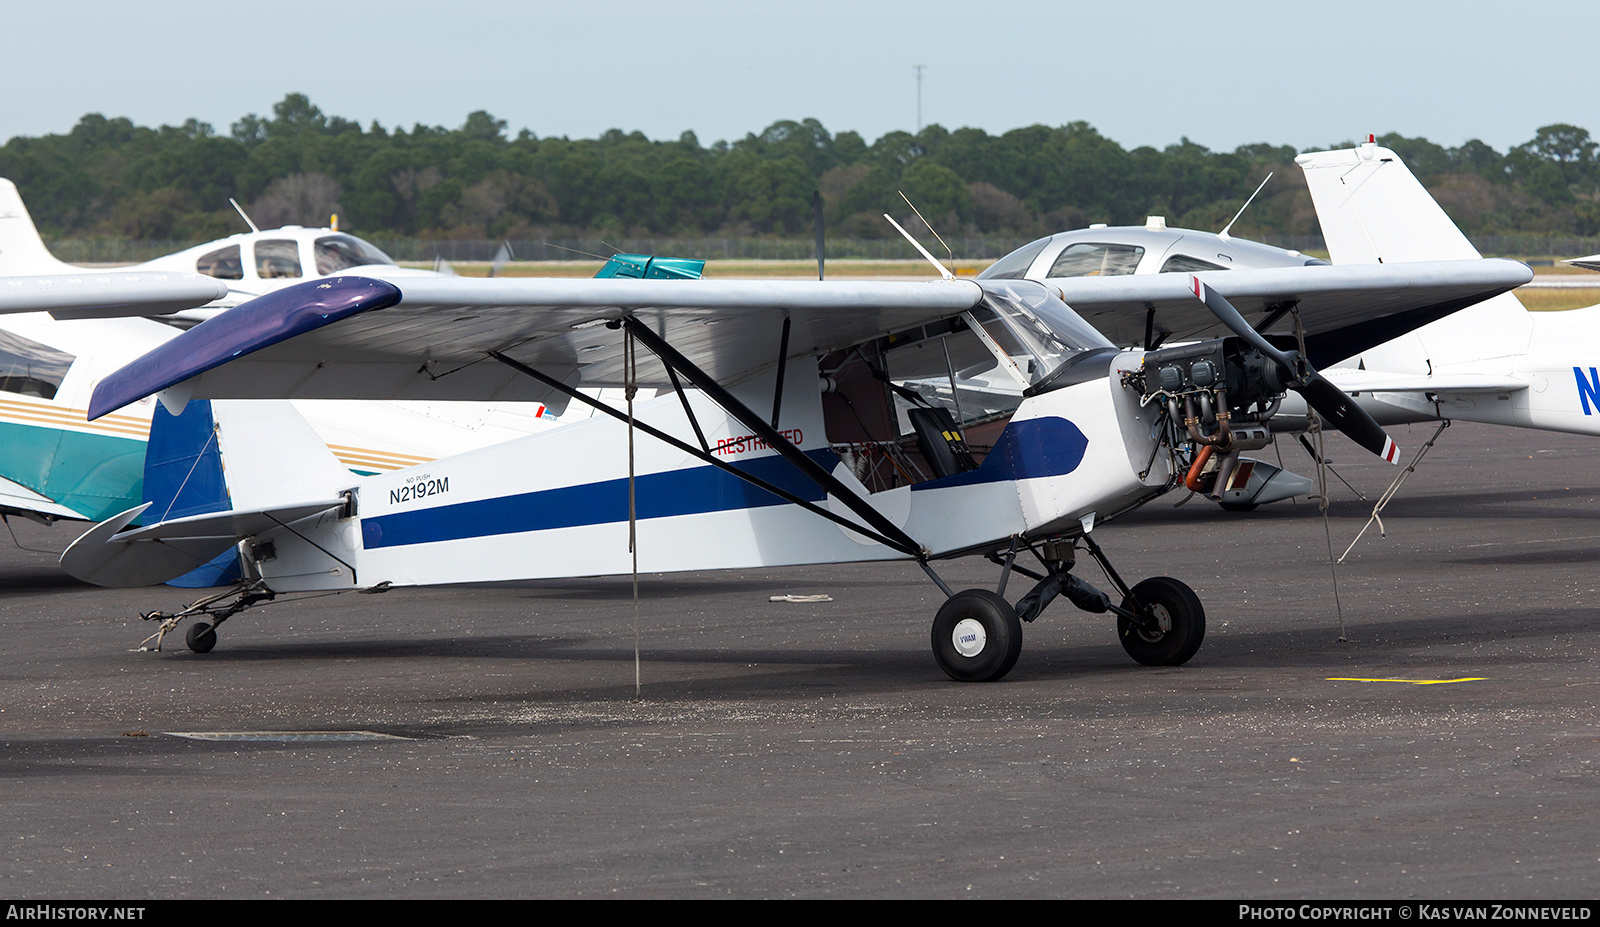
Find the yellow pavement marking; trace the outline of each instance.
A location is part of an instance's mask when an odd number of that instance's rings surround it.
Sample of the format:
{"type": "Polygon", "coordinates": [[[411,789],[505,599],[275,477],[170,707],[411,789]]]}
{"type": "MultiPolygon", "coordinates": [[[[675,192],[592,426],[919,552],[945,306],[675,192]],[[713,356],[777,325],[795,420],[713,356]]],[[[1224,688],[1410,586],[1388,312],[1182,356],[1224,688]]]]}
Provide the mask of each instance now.
{"type": "Polygon", "coordinates": [[[1443,684],[1472,681],[1485,681],[1488,677],[1466,677],[1454,679],[1423,679],[1377,678],[1337,677],[1327,677],[1328,681],[1382,682],[1408,683],[1418,685],[1428,685],[1443,684]]]}

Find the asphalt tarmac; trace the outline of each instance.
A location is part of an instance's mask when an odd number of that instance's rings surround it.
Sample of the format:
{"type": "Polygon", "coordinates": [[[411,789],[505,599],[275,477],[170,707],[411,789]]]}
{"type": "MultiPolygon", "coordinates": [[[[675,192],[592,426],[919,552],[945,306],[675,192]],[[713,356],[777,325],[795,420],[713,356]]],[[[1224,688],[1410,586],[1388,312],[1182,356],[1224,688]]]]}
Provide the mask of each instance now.
{"type": "MultiPolygon", "coordinates": [[[[228,621],[213,652],[196,656],[175,635],[158,654],[134,649],[153,629],[138,612],[183,606],[193,594],[164,587],[115,591],[85,587],[55,570],[53,554],[0,551],[0,854],[0,896],[26,898],[1017,897],[1324,899],[1593,898],[1600,894],[1600,607],[1600,525],[1594,439],[1457,424],[1449,430],[1385,513],[1386,539],[1371,531],[1337,573],[1342,635],[1323,520],[1314,504],[1277,504],[1243,516],[1169,496],[1095,533],[1125,578],[1169,573],[1193,585],[1207,608],[1207,642],[1184,668],[1139,668],[1123,654],[1110,620],[1057,603],[1025,631],[1021,661],[999,684],[954,684],[931,659],[928,629],[940,595],[913,564],[886,564],[643,577],[638,607],[642,698],[635,699],[635,612],[628,578],[465,586],[279,602],[228,621]],[[288,732],[393,734],[382,740],[287,740],[288,732]],[[271,732],[275,740],[195,740],[173,734],[271,732]],[[822,593],[830,603],[770,603],[769,595],[822,593]]],[[[1331,441],[1335,468],[1374,499],[1399,470],[1331,441]]],[[[1328,526],[1341,552],[1372,508],[1335,482],[1328,526]]],[[[999,570],[978,560],[942,566],[953,587],[993,586],[999,570]]],[[[60,549],[78,530],[17,525],[23,545],[60,549]]],[[[1407,462],[1431,427],[1394,428],[1407,462]]],[[[1305,473],[1309,458],[1286,447],[1286,463],[1305,473]]],[[[1106,587],[1087,558],[1079,572],[1106,587]]]]}

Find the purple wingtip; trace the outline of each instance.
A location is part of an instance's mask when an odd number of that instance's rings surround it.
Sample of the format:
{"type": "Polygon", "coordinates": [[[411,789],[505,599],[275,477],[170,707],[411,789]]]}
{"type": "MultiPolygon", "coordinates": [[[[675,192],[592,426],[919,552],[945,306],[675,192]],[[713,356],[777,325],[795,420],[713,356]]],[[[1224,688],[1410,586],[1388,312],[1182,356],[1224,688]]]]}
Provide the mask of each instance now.
{"type": "Polygon", "coordinates": [[[234,359],[360,313],[397,305],[403,294],[392,283],[363,277],[337,277],[321,279],[286,287],[237,306],[185,332],[109,375],[95,387],[87,417],[93,420],[234,359]]]}

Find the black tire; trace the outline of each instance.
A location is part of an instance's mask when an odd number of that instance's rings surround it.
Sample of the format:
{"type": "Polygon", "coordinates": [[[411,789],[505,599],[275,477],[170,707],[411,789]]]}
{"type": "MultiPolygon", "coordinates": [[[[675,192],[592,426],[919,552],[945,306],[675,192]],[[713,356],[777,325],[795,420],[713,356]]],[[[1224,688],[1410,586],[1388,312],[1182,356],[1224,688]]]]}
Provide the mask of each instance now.
{"type": "Polygon", "coordinates": [[[956,681],[969,682],[995,681],[1005,676],[1014,666],[1021,652],[1022,638],[1021,624],[1014,609],[1000,596],[987,590],[973,589],[958,593],[947,600],[938,612],[932,627],[932,647],[936,661],[944,672],[956,681]]]}
{"type": "Polygon", "coordinates": [[[1204,638],[1205,622],[1203,605],[1189,586],[1171,577],[1153,577],[1144,580],[1133,587],[1131,596],[1123,601],[1123,608],[1133,611],[1135,598],[1140,603],[1142,615],[1153,624],[1167,624],[1165,629],[1145,629],[1137,627],[1126,617],[1118,617],[1118,634],[1125,651],[1138,663],[1149,666],[1182,666],[1197,652],[1204,638]]]}
{"type": "Polygon", "coordinates": [[[188,627],[185,637],[187,646],[195,653],[206,653],[211,651],[217,643],[217,635],[212,625],[205,622],[194,622],[188,627]]]}
{"type": "Polygon", "coordinates": [[[1259,503],[1242,503],[1220,502],[1218,504],[1222,510],[1230,512],[1249,512],[1259,508],[1259,503]]]}

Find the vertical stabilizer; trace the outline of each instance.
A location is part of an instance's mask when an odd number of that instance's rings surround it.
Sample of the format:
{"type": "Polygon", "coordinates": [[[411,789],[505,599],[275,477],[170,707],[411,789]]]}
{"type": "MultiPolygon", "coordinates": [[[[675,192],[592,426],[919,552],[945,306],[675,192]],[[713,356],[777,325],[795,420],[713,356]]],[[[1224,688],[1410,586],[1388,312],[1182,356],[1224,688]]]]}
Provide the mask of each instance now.
{"type": "MultiPolygon", "coordinates": [[[[1480,259],[1478,251],[1394,152],[1370,142],[1356,148],[1303,154],[1295,159],[1303,169],[1332,262],[1337,265],[1480,259]]],[[[1526,353],[1534,324],[1516,296],[1505,292],[1364,353],[1363,360],[1367,368],[1427,375],[1443,364],[1526,353]]]]}
{"type": "MultiPolygon", "coordinates": [[[[141,517],[146,525],[187,516],[232,510],[210,401],[189,402],[179,415],[174,416],[160,403],[155,404],[145,458],[143,498],[150,505],[141,517]]],[[[231,549],[184,575],[167,582],[179,588],[208,588],[238,583],[243,575],[238,551],[231,549]]]]}
{"type": "Polygon", "coordinates": [[[1394,152],[1370,143],[1356,148],[1303,154],[1295,159],[1304,171],[1332,263],[1339,265],[1475,259],[1482,257],[1394,152]]]}
{"type": "Polygon", "coordinates": [[[80,269],[55,259],[44,245],[15,185],[10,181],[0,177],[0,275],[29,275],[67,273],[80,269]]]}
{"type": "MultiPolygon", "coordinates": [[[[150,505],[141,519],[147,525],[185,517],[238,510],[269,509],[317,498],[332,498],[355,481],[288,401],[190,401],[178,415],[170,415],[163,403],[155,405],[145,463],[144,498],[150,505]]],[[[185,588],[206,588],[236,584],[246,572],[237,550],[231,549],[168,584],[185,588]]]]}
{"type": "Polygon", "coordinates": [[[340,463],[296,409],[293,403],[285,400],[215,400],[210,403],[217,422],[228,492],[234,509],[243,510],[266,509],[318,499],[336,497],[359,479],[340,463]]]}

